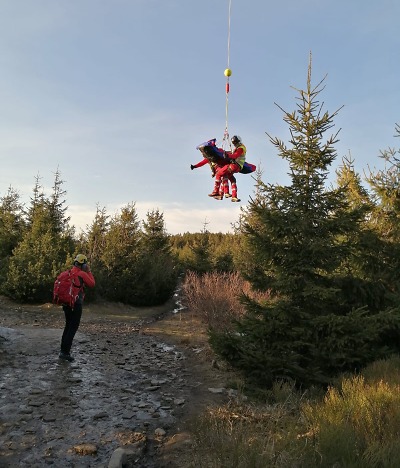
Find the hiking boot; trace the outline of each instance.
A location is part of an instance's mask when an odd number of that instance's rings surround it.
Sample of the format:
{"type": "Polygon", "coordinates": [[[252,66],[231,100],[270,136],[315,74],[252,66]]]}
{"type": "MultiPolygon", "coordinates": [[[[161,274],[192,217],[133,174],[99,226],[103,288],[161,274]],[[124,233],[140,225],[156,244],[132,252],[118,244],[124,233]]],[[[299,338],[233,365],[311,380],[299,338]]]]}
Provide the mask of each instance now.
{"type": "Polygon", "coordinates": [[[60,352],[59,357],[59,359],[64,360],[69,362],[73,362],[74,360],[74,358],[68,353],[66,353],[60,352]]]}
{"type": "Polygon", "coordinates": [[[235,197],[232,197],[231,202],[240,202],[241,200],[235,197]]]}
{"type": "Polygon", "coordinates": [[[225,198],[229,198],[233,196],[229,193],[225,193],[225,198]]]}
{"type": "Polygon", "coordinates": [[[207,195],[210,197],[214,197],[219,196],[219,192],[213,192],[210,194],[207,195]]]}
{"type": "Polygon", "coordinates": [[[219,195],[214,196],[213,198],[216,200],[222,200],[223,198],[223,196],[218,194],[219,195]]]}

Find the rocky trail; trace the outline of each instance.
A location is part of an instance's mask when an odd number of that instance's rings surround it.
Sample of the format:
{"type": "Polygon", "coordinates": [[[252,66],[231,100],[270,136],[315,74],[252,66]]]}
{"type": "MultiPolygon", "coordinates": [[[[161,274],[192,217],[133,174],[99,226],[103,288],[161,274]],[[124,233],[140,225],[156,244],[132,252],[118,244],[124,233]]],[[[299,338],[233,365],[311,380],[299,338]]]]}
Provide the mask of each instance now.
{"type": "Polygon", "coordinates": [[[223,403],[228,395],[224,387],[224,374],[213,367],[205,346],[205,335],[199,332],[199,324],[188,314],[174,313],[172,303],[163,308],[139,310],[118,305],[108,305],[102,309],[94,305],[84,309],[83,319],[73,345],[74,363],[58,360],[59,345],[63,324],[63,316],[59,308],[48,304],[41,307],[15,305],[4,298],[0,299],[0,468],[28,467],[39,468],[49,466],[70,468],[165,467],[189,467],[192,442],[187,423],[206,406],[223,403]]]}

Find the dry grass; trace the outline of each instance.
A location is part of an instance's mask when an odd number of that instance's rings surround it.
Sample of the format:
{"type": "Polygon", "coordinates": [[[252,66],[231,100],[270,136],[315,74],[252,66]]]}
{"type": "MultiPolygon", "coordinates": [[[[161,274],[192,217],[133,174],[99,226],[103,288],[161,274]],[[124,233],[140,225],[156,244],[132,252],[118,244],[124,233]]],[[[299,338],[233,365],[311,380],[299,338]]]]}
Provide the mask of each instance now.
{"type": "Polygon", "coordinates": [[[235,468],[300,467],[305,443],[296,436],[305,426],[297,409],[302,397],[292,388],[283,388],[286,384],[277,384],[275,389],[279,400],[279,395],[286,398],[271,405],[255,405],[238,400],[233,401],[222,407],[210,409],[199,418],[194,429],[195,443],[192,467],[209,468],[235,468]]]}

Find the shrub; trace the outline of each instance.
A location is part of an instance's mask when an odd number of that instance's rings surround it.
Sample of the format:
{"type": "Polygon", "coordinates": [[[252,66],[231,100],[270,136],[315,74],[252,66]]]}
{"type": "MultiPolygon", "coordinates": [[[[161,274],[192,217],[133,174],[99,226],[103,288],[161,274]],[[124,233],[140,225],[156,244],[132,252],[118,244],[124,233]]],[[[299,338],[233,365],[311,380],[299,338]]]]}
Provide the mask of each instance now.
{"type": "Polygon", "coordinates": [[[382,380],[367,383],[363,376],[356,376],[351,378],[343,378],[340,389],[330,388],[322,402],[315,404],[305,404],[302,411],[309,423],[308,437],[312,442],[314,463],[320,460],[320,466],[371,467],[379,467],[400,466],[400,447],[399,438],[400,416],[400,385],[394,385],[382,380]]]}
{"type": "Polygon", "coordinates": [[[182,287],[184,305],[193,313],[200,317],[211,329],[218,330],[222,330],[231,329],[233,320],[240,318],[244,314],[245,310],[240,297],[244,294],[253,297],[257,295],[260,299],[268,294],[258,294],[252,291],[249,283],[242,278],[239,273],[214,272],[201,274],[190,271],[185,276],[182,287]]]}

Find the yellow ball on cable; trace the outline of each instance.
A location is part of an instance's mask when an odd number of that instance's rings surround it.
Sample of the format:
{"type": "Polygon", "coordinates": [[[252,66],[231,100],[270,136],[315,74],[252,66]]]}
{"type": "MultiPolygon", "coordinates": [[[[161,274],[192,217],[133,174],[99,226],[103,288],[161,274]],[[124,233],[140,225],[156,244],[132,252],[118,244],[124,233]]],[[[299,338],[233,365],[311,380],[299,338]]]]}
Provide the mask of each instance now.
{"type": "Polygon", "coordinates": [[[231,69],[227,68],[226,70],[225,68],[224,75],[227,77],[231,76],[232,72],[231,69]]]}

